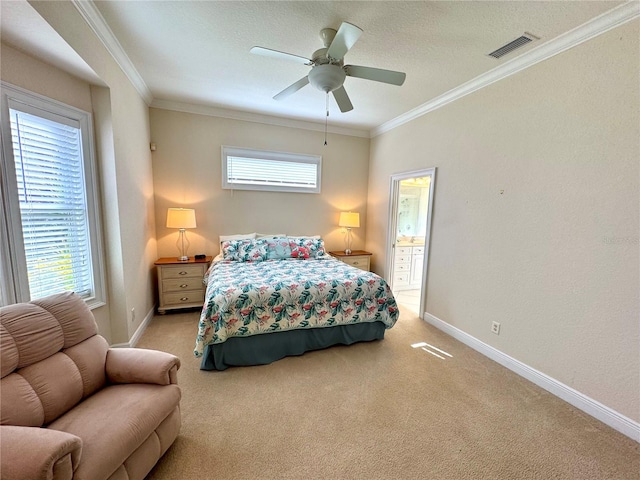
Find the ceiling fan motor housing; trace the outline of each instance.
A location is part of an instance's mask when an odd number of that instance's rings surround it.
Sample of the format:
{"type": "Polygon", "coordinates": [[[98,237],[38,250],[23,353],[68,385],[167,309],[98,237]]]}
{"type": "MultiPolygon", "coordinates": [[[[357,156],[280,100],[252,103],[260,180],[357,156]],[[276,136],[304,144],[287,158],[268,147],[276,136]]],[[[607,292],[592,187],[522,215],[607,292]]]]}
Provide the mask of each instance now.
{"type": "Polygon", "coordinates": [[[345,81],[346,75],[345,71],[340,66],[333,64],[326,64],[322,65],[317,65],[312,68],[308,75],[309,83],[318,89],[327,93],[331,92],[341,87],[345,81]]]}

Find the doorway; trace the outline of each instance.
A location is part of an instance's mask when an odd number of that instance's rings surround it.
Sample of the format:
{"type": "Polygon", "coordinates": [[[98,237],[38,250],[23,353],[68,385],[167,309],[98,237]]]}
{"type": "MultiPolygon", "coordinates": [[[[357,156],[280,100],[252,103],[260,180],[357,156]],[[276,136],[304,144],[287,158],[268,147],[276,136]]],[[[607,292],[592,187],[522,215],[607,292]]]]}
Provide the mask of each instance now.
{"type": "Polygon", "coordinates": [[[425,290],[428,268],[427,269],[435,176],[435,168],[396,174],[391,177],[390,212],[387,257],[387,276],[397,303],[422,318],[425,310],[426,299],[425,290]]]}

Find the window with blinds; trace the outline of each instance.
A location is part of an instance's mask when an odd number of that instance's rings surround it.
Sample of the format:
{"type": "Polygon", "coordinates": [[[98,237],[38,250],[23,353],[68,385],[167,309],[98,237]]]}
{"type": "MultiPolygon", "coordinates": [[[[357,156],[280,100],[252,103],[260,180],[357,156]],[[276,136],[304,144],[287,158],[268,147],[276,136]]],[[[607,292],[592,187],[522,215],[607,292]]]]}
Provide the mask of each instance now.
{"type": "Polygon", "coordinates": [[[226,189],[265,190],[273,191],[307,193],[320,193],[321,181],[321,156],[264,151],[222,146],[222,153],[222,187],[226,189]]]}
{"type": "Polygon", "coordinates": [[[67,290],[74,291],[82,296],[89,296],[92,291],[91,256],[88,235],[87,214],[80,128],[63,124],[10,108],[12,140],[26,263],[31,300],[67,290]]]}
{"type": "Polygon", "coordinates": [[[0,98],[2,121],[0,127],[2,154],[0,158],[0,186],[3,193],[0,197],[0,229],[3,239],[0,245],[0,304],[24,302],[64,291],[74,291],[83,297],[91,309],[105,304],[104,267],[101,239],[96,172],[91,114],[35,93],[1,82],[0,98]]]}

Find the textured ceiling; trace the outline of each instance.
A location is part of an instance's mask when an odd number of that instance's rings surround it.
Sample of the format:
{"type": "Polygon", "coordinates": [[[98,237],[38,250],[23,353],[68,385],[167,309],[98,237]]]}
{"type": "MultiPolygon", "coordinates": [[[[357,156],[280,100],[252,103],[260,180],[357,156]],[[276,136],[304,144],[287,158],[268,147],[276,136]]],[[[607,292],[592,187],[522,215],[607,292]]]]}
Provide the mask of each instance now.
{"type": "MultiPolygon", "coordinates": [[[[414,1],[410,2],[352,1],[333,2],[307,1],[288,2],[280,1],[98,1],[95,5],[149,89],[155,102],[178,102],[325,123],[325,94],[309,85],[283,101],[273,101],[272,96],[307,74],[310,67],[284,60],[253,55],[248,52],[255,45],[308,57],[323,45],[318,32],[325,27],[338,28],[343,20],[363,28],[364,33],[345,57],[345,63],[402,71],[407,73],[406,83],[400,87],[347,77],[345,85],[355,110],[342,114],[331,97],[329,122],[335,126],[368,131],[391,120],[559,35],[576,27],[621,3],[608,1],[544,2],[514,1],[414,1]],[[486,56],[490,52],[525,33],[530,32],[540,39],[499,60],[486,56]]],[[[21,42],[17,34],[6,35],[2,39],[13,44],[21,42]]],[[[31,54],[38,48],[30,45],[31,54]]]]}

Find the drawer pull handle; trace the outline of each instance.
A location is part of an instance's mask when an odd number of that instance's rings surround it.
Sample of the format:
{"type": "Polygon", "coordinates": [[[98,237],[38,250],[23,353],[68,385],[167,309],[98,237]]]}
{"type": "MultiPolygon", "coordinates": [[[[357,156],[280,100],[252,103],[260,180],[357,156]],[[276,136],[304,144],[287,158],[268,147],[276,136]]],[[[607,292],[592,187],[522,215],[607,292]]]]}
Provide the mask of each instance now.
{"type": "Polygon", "coordinates": [[[187,297],[183,297],[179,299],[184,302],[185,301],[189,300],[189,298],[187,297]]]}
{"type": "Polygon", "coordinates": [[[357,262],[353,262],[353,265],[359,265],[359,262],[355,261],[357,262]]]}
{"type": "Polygon", "coordinates": [[[186,284],[182,284],[181,283],[180,288],[186,288],[189,286],[186,284]]]}
{"type": "Polygon", "coordinates": [[[180,274],[178,275],[187,275],[188,272],[184,271],[182,271],[178,273],[180,274]]]}

